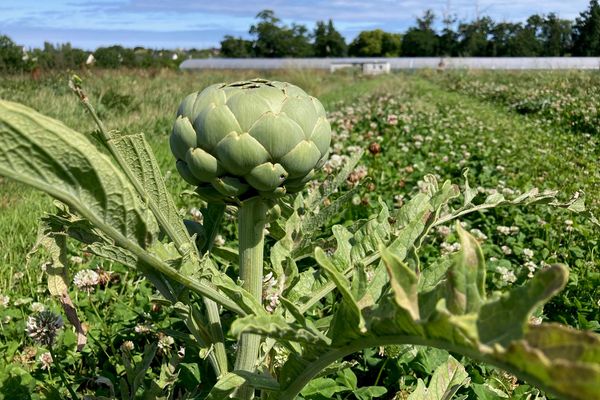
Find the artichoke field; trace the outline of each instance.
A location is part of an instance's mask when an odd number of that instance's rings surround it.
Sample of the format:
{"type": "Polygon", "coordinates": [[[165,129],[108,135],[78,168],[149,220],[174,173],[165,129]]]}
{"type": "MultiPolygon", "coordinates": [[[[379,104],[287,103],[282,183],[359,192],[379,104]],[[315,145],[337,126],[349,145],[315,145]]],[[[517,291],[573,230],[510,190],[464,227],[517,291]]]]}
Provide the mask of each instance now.
{"type": "Polygon", "coordinates": [[[331,128],[321,103],[298,87],[289,83],[256,79],[228,84],[216,84],[186,97],[179,107],[170,142],[171,151],[177,160],[176,165],[181,176],[189,183],[197,186],[199,195],[211,200],[233,197],[249,198],[257,195],[268,198],[278,197],[301,190],[327,158],[331,139],[331,128]]]}

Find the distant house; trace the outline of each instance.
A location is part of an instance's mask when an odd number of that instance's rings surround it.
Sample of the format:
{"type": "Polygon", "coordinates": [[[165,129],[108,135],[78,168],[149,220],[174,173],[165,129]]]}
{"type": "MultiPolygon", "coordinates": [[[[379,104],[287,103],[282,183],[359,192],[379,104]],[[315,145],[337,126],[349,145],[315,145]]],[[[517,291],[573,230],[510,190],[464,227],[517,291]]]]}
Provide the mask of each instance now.
{"type": "Polygon", "coordinates": [[[385,61],[379,62],[366,62],[362,64],[362,71],[364,75],[370,75],[389,74],[391,69],[390,63],[385,61]]]}

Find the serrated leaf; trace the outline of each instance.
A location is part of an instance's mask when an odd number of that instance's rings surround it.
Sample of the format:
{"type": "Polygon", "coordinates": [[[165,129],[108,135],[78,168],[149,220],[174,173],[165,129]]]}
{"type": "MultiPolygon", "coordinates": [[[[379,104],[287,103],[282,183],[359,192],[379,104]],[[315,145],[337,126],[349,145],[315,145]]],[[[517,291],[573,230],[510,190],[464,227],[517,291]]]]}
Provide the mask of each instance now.
{"type": "Polygon", "coordinates": [[[398,306],[407,311],[413,320],[420,320],[417,287],[418,289],[418,278],[414,271],[404,263],[395,255],[385,248],[381,247],[380,251],[382,259],[388,271],[391,287],[394,293],[394,298],[398,306]]]}
{"type": "Polygon", "coordinates": [[[465,190],[464,188],[463,195],[464,198],[463,203],[464,207],[466,207],[471,204],[472,201],[478,193],[478,191],[476,188],[474,189],[470,187],[468,179],[468,174],[469,170],[465,169],[463,172],[464,182],[465,190]]]}
{"type": "Polygon", "coordinates": [[[450,356],[448,361],[438,367],[432,376],[428,387],[425,386],[421,379],[415,391],[409,395],[408,400],[450,400],[459,389],[468,382],[468,374],[463,367],[457,360],[450,356]]]}
{"type": "Polygon", "coordinates": [[[342,295],[342,301],[337,309],[331,324],[332,327],[329,333],[329,337],[337,344],[360,336],[366,329],[366,324],[358,305],[350,290],[351,285],[347,278],[343,274],[339,272],[323,250],[317,247],[315,250],[315,258],[318,263],[325,271],[328,276],[335,284],[342,295]]]}
{"type": "Polygon", "coordinates": [[[524,331],[531,315],[537,307],[547,301],[564,287],[568,278],[568,270],[564,265],[556,264],[538,272],[530,281],[524,285],[516,288],[504,294],[498,299],[484,304],[480,309],[477,325],[481,342],[485,344],[497,343],[507,346],[511,341],[522,339],[524,331]]]}
{"type": "Polygon", "coordinates": [[[29,108],[19,104],[0,100],[0,174],[17,180],[46,192],[74,208],[78,213],[94,223],[107,229],[115,229],[123,236],[143,247],[156,235],[157,229],[156,221],[147,208],[140,200],[134,188],[122,172],[83,135],[50,118],[44,116],[29,108]]]}
{"type": "Polygon", "coordinates": [[[460,223],[456,223],[456,230],[460,240],[461,248],[447,272],[447,281],[448,287],[447,308],[454,314],[463,314],[477,312],[485,299],[485,260],[481,249],[475,238],[463,229],[460,223]]]}

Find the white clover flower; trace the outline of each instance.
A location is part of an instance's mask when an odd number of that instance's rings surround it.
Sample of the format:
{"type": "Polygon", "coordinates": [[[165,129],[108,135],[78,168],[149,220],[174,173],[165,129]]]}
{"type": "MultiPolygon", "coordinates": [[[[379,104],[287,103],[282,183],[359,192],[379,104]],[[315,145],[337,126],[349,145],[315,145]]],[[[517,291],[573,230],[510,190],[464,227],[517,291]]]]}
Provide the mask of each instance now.
{"type": "Polygon", "coordinates": [[[190,207],[189,213],[192,218],[195,222],[202,223],[203,221],[203,215],[201,211],[197,208],[196,207],[192,207],[191,209],[190,207]]]}
{"type": "Polygon", "coordinates": [[[226,243],[224,238],[222,235],[218,234],[217,234],[214,239],[214,244],[218,247],[222,246],[226,243]]]}
{"type": "Polygon", "coordinates": [[[442,242],[440,245],[441,250],[442,254],[446,254],[453,253],[460,250],[461,247],[459,242],[451,244],[450,244],[446,242],[442,242]]]}
{"type": "Polygon", "coordinates": [[[37,302],[33,302],[30,307],[31,311],[35,313],[39,313],[46,310],[44,309],[46,309],[44,304],[37,302]]]}
{"type": "Polygon", "coordinates": [[[450,227],[443,225],[441,225],[436,228],[438,234],[444,237],[446,237],[450,235],[452,231],[450,227]]]}
{"type": "Polygon", "coordinates": [[[500,247],[502,251],[505,255],[511,255],[512,253],[511,247],[504,245],[500,247]]]}
{"type": "Polygon", "coordinates": [[[523,250],[523,254],[526,258],[531,259],[534,255],[534,251],[528,248],[524,248],[523,250]]]}
{"type": "Polygon", "coordinates": [[[474,228],[475,229],[471,229],[470,232],[478,241],[484,241],[488,239],[488,238],[481,230],[474,228]]]}
{"type": "Polygon", "coordinates": [[[520,228],[517,226],[511,226],[510,229],[510,234],[512,235],[516,235],[520,232],[520,228]]]}
{"type": "Polygon", "coordinates": [[[9,305],[10,301],[10,297],[5,295],[0,295],[0,306],[7,307],[9,305]]]}
{"type": "Polygon", "coordinates": [[[569,219],[565,220],[565,229],[568,233],[569,232],[573,231],[574,227],[573,226],[573,221],[569,219]]]}
{"type": "Polygon", "coordinates": [[[341,167],[344,163],[345,159],[344,157],[338,154],[332,154],[330,158],[327,160],[323,166],[323,171],[324,169],[325,173],[330,174],[341,167]]]}
{"type": "Polygon", "coordinates": [[[360,147],[362,146],[353,145],[352,146],[348,146],[347,149],[346,149],[349,154],[352,154],[360,152],[362,148],[360,147]]]}
{"type": "Polygon", "coordinates": [[[53,362],[53,359],[50,352],[45,352],[40,355],[39,360],[41,364],[41,369],[44,370],[49,370],[53,362]]]}
{"type": "Polygon", "coordinates": [[[284,277],[281,277],[278,279],[275,278],[272,272],[270,272],[264,276],[263,281],[263,301],[265,304],[265,308],[268,312],[272,312],[276,309],[280,302],[280,298],[284,288],[284,277]]]}
{"type": "Polygon", "coordinates": [[[509,235],[510,233],[510,228],[506,226],[502,226],[500,225],[496,227],[496,228],[498,232],[505,235],[509,235]]]}
{"type": "Polygon", "coordinates": [[[151,329],[150,328],[148,325],[141,324],[137,324],[134,329],[135,332],[139,334],[145,334],[149,333],[151,329]]]}
{"type": "Polygon", "coordinates": [[[393,196],[394,202],[394,207],[399,208],[404,204],[404,196],[400,194],[393,196]]]}
{"type": "Polygon", "coordinates": [[[164,335],[159,339],[158,344],[158,348],[164,351],[171,349],[174,343],[174,338],[168,335],[164,335]]]}
{"type": "Polygon", "coordinates": [[[99,277],[98,273],[90,269],[83,269],[85,270],[78,271],[75,275],[73,281],[76,287],[83,291],[90,293],[95,289],[99,282],[99,277]]]}
{"type": "Polygon", "coordinates": [[[527,261],[523,266],[527,268],[529,272],[528,273],[528,278],[533,278],[535,270],[539,267],[534,263],[530,261],[527,261]]]}
{"type": "Polygon", "coordinates": [[[77,265],[79,265],[83,264],[84,261],[82,257],[78,256],[71,256],[70,259],[71,263],[77,265]]]}
{"type": "Polygon", "coordinates": [[[24,277],[24,273],[19,271],[20,272],[17,272],[13,274],[13,278],[15,281],[19,281],[20,280],[24,277]]]}
{"type": "Polygon", "coordinates": [[[502,281],[506,282],[507,283],[514,283],[517,279],[513,271],[512,271],[505,267],[499,267],[498,266],[497,271],[501,276],[502,281]]]}
{"type": "Polygon", "coordinates": [[[133,342],[128,340],[122,343],[120,347],[122,351],[130,352],[134,350],[135,346],[133,342]]]}

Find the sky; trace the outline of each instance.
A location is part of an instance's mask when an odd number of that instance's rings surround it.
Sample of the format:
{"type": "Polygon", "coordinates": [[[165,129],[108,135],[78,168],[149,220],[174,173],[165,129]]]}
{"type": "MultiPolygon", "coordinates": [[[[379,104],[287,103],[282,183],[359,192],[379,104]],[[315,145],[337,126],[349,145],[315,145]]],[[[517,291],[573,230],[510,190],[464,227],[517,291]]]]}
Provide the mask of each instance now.
{"type": "Polygon", "coordinates": [[[407,0],[276,0],[272,1],[248,0],[25,0],[0,0],[0,34],[8,35],[16,42],[27,47],[41,47],[45,41],[55,44],[70,42],[73,46],[91,50],[101,46],[118,44],[129,47],[142,46],[152,48],[199,48],[217,47],[225,34],[249,38],[248,29],[255,21],[256,14],[263,9],[271,9],[286,25],[294,22],[304,24],[311,30],[317,20],[333,19],[336,28],[350,41],[361,31],[379,28],[392,32],[403,32],[427,9],[431,9],[439,16],[448,13],[456,16],[460,20],[472,20],[478,15],[489,15],[495,20],[524,21],[530,14],[556,12],[561,18],[574,19],[588,6],[590,0],[495,0],[429,0],[425,1],[407,0]]]}

